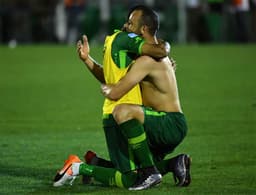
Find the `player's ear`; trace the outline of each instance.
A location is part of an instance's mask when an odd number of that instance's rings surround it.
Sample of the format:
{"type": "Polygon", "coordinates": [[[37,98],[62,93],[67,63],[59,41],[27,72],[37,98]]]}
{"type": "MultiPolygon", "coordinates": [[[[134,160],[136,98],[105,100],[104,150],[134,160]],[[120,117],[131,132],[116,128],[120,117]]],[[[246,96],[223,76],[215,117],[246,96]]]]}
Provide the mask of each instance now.
{"type": "Polygon", "coordinates": [[[121,30],[123,31],[127,31],[128,23],[129,22],[125,22],[121,30]]]}
{"type": "Polygon", "coordinates": [[[147,26],[146,25],[142,25],[140,30],[142,35],[143,34],[147,31],[147,26]]]}

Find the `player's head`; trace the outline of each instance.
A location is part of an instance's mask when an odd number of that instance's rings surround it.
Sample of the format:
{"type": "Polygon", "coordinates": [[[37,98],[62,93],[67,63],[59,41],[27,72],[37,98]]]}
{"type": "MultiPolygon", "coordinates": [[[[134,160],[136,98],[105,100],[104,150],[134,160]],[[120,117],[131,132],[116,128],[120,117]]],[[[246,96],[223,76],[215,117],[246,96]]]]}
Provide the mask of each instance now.
{"type": "Polygon", "coordinates": [[[159,21],[157,13],[148,7],[143,5],[139,5],[134,7],[130,10],[130,11],[128,15],[128,20],[126,24],[124,26],[125,30],[129,32],[133,32],[140,35],[143,33],[141,32],[144,27],[146,27],[149,34],[153,36],[156,35],[157,32],[159,28],[159,21]]]}

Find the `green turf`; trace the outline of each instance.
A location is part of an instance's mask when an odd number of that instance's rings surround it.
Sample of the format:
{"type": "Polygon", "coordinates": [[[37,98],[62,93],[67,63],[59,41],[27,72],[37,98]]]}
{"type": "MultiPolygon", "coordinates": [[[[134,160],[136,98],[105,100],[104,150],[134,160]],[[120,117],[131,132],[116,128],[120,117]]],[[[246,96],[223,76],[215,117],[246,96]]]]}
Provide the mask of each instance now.
{"type": "MultiPolygon", "coordinates": [[[[155,188],[142,192],[129,192],[123,189],[105,187],[100,185],[90,186],[83,186],[78,179],[72,187],[52,188],[52,180],[54,175],[69,153],[75,153],[82,157],[85,150],[90,149],[94,150],[101,156],[108,158],[101,122],[101,110],[103,99],[100,93],[100,86],[88,72],[77,57],[75,47],[57,46],[19,46],[13,49],[2,46],[0,48],[0,194],[122,194],[243,194],[256,194],[256,78],[256,45],[205,45],[193,46],[173,46],[172,54],[178,63],[177,73],[181,102],[189,124],[189,133],[184,141],[171,156],[182,152],[189,153],[193,159],[191,174],[192,174],[192,184],[187,188],[177,188],[173,186],[172,174],[165,176],[162,184],[155,188]]],[[[92,53],[100,62],[102,58],[102,48],[91,46],[92,53]]]]}

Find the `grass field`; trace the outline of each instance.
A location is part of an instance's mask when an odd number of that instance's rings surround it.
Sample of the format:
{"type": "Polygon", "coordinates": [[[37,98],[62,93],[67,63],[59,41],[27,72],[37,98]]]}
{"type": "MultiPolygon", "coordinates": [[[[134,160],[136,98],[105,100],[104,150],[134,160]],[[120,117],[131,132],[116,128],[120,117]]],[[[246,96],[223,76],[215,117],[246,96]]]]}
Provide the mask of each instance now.
{"type": "MultiPolygon", "coordinates": [[[[0,165],[0,194],[122,194],[243,194],[256,194],[256,60],[256,45],[204,45],[200,46],[192,45],[190,46],[173,46],[172,54],[178,63],[177,76],[182,106],[187,118],[189,126],[189,133],[184,141],[171,156],[183,152],[188,153],[193,157],[192,171],[192,184],[187,188],[175,188],[171,174],[167,175],[160,186],[143,192],[130,192],[124,189],[104,187],[100,185],[90,186],[84,186],[78,179],[72,187],[68,186],[56,189],[52,187],[52,180],[56,172],[70,153],[78,154],[81,158],[87,149],[95,150],[99,155],[108,158],[101,122],[101,110],[103,99],[100,93],[100,86],[89,73],[78,59],[74,47],[56,46],[19,46],[14,49],[0,46],[0,152],[1,156],[0,165]]],[[[102,47],[91,47],[92,56],[101,61],[102,47]]]]}

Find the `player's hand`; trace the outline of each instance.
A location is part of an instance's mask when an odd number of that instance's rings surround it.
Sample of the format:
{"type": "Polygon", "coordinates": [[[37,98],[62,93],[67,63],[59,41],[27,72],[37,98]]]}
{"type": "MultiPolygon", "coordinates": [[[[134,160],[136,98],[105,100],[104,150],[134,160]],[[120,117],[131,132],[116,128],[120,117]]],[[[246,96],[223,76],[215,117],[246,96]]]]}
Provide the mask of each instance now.
{"type": "Polygon", "coordinates": [[[159,44],[163,47],[168,57],[168,55],[169,55],[171,51],[171,47],[170,43],[161,39],[158,39],[159,44]]]}
{"type": "Polygon", "coordinates": [[[170,54],[171,50],[171,44],[170,46],[169,42],[166,41],[164,44],[165,50],[168,55],[170,54]]]}
{"type": "Polygon", "coordinates": [[[88,40],[86,35],[83,35],[82,40],[83,38],[83,43],[80,39],[77,43],[77,50],[79,57],[82,61],[86,61],[89,57],[89,54],[90,50],[88,40]]]}
{"type": "Polygon", "coordinates": [[[111,85],[101,84],[101,90],[102,94],[106,97],[108,97],[109,93],[110,95],[111,89],[111,85]]]}

